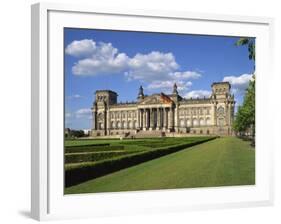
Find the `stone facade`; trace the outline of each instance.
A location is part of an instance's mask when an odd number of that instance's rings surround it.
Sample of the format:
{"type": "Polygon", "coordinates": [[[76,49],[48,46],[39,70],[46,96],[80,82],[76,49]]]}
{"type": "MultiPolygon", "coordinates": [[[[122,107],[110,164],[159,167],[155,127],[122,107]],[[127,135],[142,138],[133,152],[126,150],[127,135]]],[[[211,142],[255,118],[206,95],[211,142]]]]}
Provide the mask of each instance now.
{"type": "Polygon", "coordinates": [[[93,123],[91,134],[93,137],[102,136],[128,136],[132,137],[140,135],[141,133],[153,136],[153,133],[161,133],[161,136],[165,135],[169,136],[173,133],[177,136],[190,134],[209,135],[233,135],[232,126],[234,115],[234,107],[235,103],[234,96],[230,94],[231,85],[227,82],[218,82],[212,84],[212,93],[210,97],[206,98],[187,99],[180,96],[175,83],[172,94],[167,95],[163,93],[150,95],[144,95],[142,87],[140,87],[136,102],[126,103],[117,103],[117,93],[110,90],[98,90],[95,94],[95,100],[92,107],[93,123]]]}

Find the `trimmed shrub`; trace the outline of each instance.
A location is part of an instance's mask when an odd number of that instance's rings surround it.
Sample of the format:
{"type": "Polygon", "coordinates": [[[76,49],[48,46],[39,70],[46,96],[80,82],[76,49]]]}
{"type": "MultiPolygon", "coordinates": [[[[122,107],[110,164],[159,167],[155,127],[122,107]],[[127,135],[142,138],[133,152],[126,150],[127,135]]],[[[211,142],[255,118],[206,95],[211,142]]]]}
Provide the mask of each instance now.
{"type": "Polygon", "coordinates": [[[136,165],[162,156],[170,154],[195,145],[215,139],[217,137],[212,137],[208,138],[206,137],[198,141],[194,141],[177,145],[174,145],[146,151],[140,152],[141,153],[132,154],[98,162],[94,162],[75,164],[70,164],[65,166],[65,187],[69,187],[91,179],[99,177],[116,171],[136,165]]]}
{"type": "Polygon", "coordinates": [[[108,144],[104,145],[93,145],[77,146],[65,147],[65,153],[69,153],[84,152],[92,152],[107,151],[120,150],[124,150],[124,146],[122,145],[111,145],[108,144]]]}
{"type": "Polygon", "coordinates": [[[143,150],[136,150],[134,151],[113,151],[105,152],[107,151],[100,152],[74,153],[70,153],[65,155],[65,163],[77,163],[86,162],[99,161],[112,158],[119,156],[126,155],[134,153],[137,153],[143,150]]]}

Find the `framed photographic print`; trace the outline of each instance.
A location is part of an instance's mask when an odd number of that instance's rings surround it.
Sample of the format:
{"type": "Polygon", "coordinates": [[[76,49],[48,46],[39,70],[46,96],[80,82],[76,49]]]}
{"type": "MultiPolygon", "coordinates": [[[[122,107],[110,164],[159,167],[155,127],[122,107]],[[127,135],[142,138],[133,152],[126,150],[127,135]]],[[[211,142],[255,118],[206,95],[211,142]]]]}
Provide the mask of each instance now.
{"type": "Polygon", "coordinates": [[[270,205],[273,200],[272,142],[268,131],[272,122],[270,115],[270,101],[272,69],[272,19],[240,16],[233,16],[180,12],[146,11],[142,10],[100,9],[93,7],[40,3],[32,6],[32,206],[32,216],[39,220],[66,218],[106,216],[213,208],[270,205]]]}

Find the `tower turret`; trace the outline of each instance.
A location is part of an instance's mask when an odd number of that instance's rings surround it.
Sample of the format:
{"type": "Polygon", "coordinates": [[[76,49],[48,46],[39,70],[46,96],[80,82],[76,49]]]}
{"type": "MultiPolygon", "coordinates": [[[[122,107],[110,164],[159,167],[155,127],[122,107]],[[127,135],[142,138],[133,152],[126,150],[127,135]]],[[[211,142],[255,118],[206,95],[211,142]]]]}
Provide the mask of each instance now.
{"type": "Polygon", "coordinates": [[[177,87],[176,83],[174,83],[173,90],[173,95],[178,95],[177,87]]]}
{"type": "Polygon", "coordinates": [[[138,99],[143,99],[144,97],[143,89],[142,84],[139,88],[138,99]]]}

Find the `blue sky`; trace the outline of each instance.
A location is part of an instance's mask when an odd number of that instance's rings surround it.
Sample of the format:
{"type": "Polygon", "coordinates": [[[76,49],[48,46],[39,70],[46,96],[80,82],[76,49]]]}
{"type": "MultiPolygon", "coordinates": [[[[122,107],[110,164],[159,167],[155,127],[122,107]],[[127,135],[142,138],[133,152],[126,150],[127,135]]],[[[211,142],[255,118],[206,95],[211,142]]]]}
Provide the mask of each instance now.
{"type": "Polygon", "coordinates": [[[91,121],[90,109],[92,105],[95,91],[99,89],[111,89],[119,94],[118,101],[136,101],[139,85],[143,86],[145,94],[158,93],[163,92],[169,94],[172,90],[172,86],[175,81],[182,96],[187,98],[209,96],[212,82],[229,81],[232,85],[232,90],[235,95],[237,105],[241,104],[245,90],[253,72],[254,62],[248,59],[248,51],[246,46],[238,47],[234,45],[238,37],[209,36],[197,35],[157,33],[114,31],[87,29],[77,29],[65,28],[64,35],[65,79],[65,126],[74,129],[90,129],[91,121]]]}

